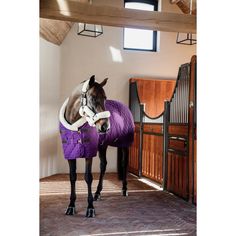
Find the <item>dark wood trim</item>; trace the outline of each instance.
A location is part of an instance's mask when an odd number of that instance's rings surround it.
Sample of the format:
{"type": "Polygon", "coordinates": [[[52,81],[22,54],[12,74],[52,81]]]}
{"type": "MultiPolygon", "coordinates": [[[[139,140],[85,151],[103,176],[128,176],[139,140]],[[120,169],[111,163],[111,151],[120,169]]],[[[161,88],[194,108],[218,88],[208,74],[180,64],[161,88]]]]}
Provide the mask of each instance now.
{"type": "Polygon", "coordinates": [[[195,110],[196,102],[196,93],[195,95],[196,89],[196,56],[191,57],[190,72],[190,80],[189,99],[189,103],[190,101],[189,107],[189,125],[188,129],[189,143],[189,166],[188,164],[189,170],[189,200],[190,202],[194,202],[194,173],[196,173],[194,170],[194,138],[195,120],[195,116],[196,108],[195,110]]]}
{"type": "Polygon", "coordinates": [[[163,190],[165,190],[167,189],[168,173],[168,138],[169,122],[170,116],[170,103],[169,101],[165,101],[164,107],[164,111],[163,128],[163,133],[164,137],[163,144],[163,190]]]}
{"type": "Polygon", "coordinates": [[[140,179],[142,176],[142,155],[143,139],[143,117],[144,105],[142,104],[140,104],[140,136],[139,151],[139,162],[138,175],[140,179]]]}
{"type": "Polygon", "coordinates": [[[143,134],[147,134],[157,136],[163,136],[163,133],[159,133],[151,132],[143,132],[143,134]]]}
{"type": "Polygon", "coordinates": [[[186,157],[188,156],[188,152],[187,151],[183,151],[173,148],[168,148],[168,152],[175,153],[181,156],[186,157]]]}

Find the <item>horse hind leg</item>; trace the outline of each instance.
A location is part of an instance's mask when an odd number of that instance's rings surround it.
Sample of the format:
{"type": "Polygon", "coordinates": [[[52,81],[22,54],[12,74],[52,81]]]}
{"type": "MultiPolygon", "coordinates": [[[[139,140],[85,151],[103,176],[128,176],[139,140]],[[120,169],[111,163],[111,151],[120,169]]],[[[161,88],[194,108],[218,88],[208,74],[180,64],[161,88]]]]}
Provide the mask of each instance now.
{"type": "Polygon", "coordinates": [[[71,190],[70,201],[69,205],[66,210],[65,213],[67,215],[74,215],[75,213],[75,203],[76,197],[75,184],[77,179],[76,168],[76,159],[72,160],[68,160],[69,165],[70,177],[71,190]]]}
{"type": "Polygon", "coordinates": [[[127,185],[127,180],[128,164],[129,152],[128,147],[124,147],[122,148],[118,148],[118,176],[121,181],[122,179],[122,192],[123,196],[128,196],[127,185]]]}
{"type": "Polygon", "coordinates": [[[122,148],[122,156],[123,160],[122,158],[123,166],[123,179],[122,183],[123,185],[122,190],[123,196],[128,196],[127,185],[127,177],[128,169],[129,153],[129,149],[127,147],[123,147],[125,148],[122,148]]]}
{"type": "Polygon", "coordinates": [[[100,174],[99,181],[96,192],[95,193],[94,197],[94,201],[96,201],[101,198],[101,192],[103,188],[103,179],[105,174],[107,163],[106,156],[106,152],[107,148],[108,147],[104,148],[100,150],[99,150],[100,166],[100,174]]]}

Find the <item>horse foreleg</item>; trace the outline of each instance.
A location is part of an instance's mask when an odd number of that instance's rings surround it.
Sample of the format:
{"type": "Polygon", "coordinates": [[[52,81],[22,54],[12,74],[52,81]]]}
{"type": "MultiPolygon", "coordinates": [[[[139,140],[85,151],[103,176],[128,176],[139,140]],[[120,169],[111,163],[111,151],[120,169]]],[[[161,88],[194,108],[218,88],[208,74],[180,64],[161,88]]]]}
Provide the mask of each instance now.
{"type": "Polygon", "coordinates": [[[99,150],[100,166],[100,174],[99,181],[96,192],[94,196],[94,199],[95,201],[101,198],[101,192],[103,188],[103,179],[105,174],[107,163],[106,156],[106,152],[107,148],[106,148],[99,150]]]}
{"type": "Polygon", "coordinates": [[[127,179],[128,165],[129,151],[127,147],[123,147],[125,148],[122,148],[122,170],[123,174],[122,172],[123,177],[122,182],[123,185],[122,190],[123,196],[128,196],[127,187],[127,179]]]}
{"type": "Polygon", "coordinates": [[[93,177],[92,174],[92,158],[86,158],[85,161],[86,159],[85,173],[84,177],[87,184],[88,190],[88,206],[87,208],[86,217],[95,217],[95,210],[93,204],[92,186],[93,177]]]}
{"type": "Polygon", "coordinates": [[[70,175],[71,190],[70,201],[69,205],[66,210],[65,213],[67,215],[74,215],[75,213],[75,202],[76,198],[75,185],[77,179],[76,168],[76,159],[72,160],[68,160],[69,165],[70,175]]]}

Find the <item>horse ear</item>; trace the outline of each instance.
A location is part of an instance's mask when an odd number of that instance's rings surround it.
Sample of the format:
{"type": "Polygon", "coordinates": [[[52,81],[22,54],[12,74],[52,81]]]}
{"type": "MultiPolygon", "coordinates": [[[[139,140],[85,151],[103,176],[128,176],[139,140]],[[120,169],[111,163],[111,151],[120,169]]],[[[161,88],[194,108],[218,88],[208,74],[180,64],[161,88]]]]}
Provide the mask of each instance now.
{"type": "Polygon", "coordinates": [[[105,85],[106,85],[108,78],[106,78],[99,84],[103,87],[105,85]]]}
{"type": "Polygon", "coordinates": [[[92,75],[90,78],[89,83],[89,87],[92,87],[95,82],[95,75],[92,75]]]}

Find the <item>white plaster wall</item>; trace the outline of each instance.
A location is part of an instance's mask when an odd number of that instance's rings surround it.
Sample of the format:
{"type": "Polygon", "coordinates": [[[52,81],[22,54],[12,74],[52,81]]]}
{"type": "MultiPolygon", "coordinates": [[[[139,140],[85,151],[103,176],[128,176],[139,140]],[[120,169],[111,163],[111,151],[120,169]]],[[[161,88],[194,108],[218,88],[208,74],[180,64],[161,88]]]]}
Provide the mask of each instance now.
{"type": "MultiPolygon", "coordinates": [[[[128,104],[128,81],[130,77],[137,76],[141,76],[155,78],[165,78],[172,79],[177,77],[178,69],[180,65],[190,61],[192,55],[196,54],[196,46],[176,45],[176,33],[172,33],[160,32],[159,52],[153,52],[129,51],[123,49],[123,28],[104,27],[104,34],[96,38],[83,37],[76,34],[77,28],[76,23],[65,39],[61,46],[61,87],[60,104],[69,95],[74,87],[83,80],[88,79],[92,74],[96,75],[97,80],[102,81],[105,77],[109,78],[108,83],[105,88],[106,93],[108,98],[118,100],[128,104]],[[121,59],[120,62],[115,61],[112,54],[111,47],[115,50],[121,59]]],[[[116,148],[108,148],[108,164],[107,171],[116,171],[116,148]]],[[[59,143],[59,172],[68,172],[68,164],[63,158],[59,143]]],[[[175,5],[170,5],[168,0],[162,1],[162,10],[168,12],[181,12],[175,5]]],[[[114,5],[122,5],[124,1],[116,0],[103,0],[102,2],[114,5]]],[[[95,157],[92,171],[99,172],[99,160],[95,157]]],[[[84,172],[84,160],[78,160],[78,172],[84,172]]]]}
{"type": "Polygon", "coordinates": [[[60,89],[60,47],[48,42],[41,38],[40,39],[40,178],[54,174],[58,172],[58,116],[60,89]]]}

